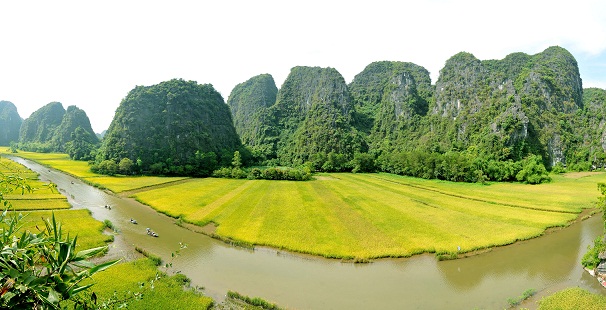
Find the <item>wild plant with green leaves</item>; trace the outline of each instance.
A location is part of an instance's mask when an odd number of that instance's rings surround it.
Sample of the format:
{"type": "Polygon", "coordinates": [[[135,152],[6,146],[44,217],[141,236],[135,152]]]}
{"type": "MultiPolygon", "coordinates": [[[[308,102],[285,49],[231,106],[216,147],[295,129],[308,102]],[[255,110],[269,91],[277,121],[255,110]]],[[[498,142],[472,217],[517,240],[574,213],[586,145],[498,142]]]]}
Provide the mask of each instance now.
{"type": "Polygon", "coordinates": [[[0,200],[6,209],[0,216],[0,309],[18,308],[41,309],[59,309],[69,302],[73,303],[75,309],[96,309],[96,297],[93,293],[84,298],[82,293],[88,290],[93,284],[83,284],[83,280],[88,279],[94,274],[116,264],[117,260],[97,264],[91,263],[89,259],[105,251],[105,246],[80,251],[76,251],[77,237],[71,237],[63,233],[61,224],[56,221],[54,213],[51,218],[45,220],[45,226],[36,232],[22,229],[25,216],[10,210],[10,203],[4,199],[4,194],[12,192],[16,189],[31,190],[23,178],[16,175],[7,175],[0,173],[0,200]]]}

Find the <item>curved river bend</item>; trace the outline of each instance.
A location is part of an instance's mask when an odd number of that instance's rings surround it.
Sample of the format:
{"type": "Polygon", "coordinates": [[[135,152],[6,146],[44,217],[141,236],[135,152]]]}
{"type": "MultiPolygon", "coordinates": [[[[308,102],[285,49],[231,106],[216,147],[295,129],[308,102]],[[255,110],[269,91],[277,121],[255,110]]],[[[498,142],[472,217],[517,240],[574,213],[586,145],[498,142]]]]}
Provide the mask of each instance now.
{"type": "MultiPolygon", "coordinates": [[[[75,208],[88,208],[97,220],[110,219],[120,232],[111,246],[111,253],[123,256],[131,255],[135,245],[165,258],[179,248],[179,241],[189,246],[173,261],[173,266],[192,279],[192,284],[205,287],[206,294],[220,301],[229,289],[250,296],[258,296],[287,308],[304,309],[466,309],[478,308],[499,309],[508,307],[507,299],[518,296],[527,289],[537,289],[539,297],[567,287],[578,286],[594,292],[604,292],[599,283],[582,269],[579,262],[587,247],[601,231],[600,216],[595,216],[582,222],[539,238],[495,249],[487,253],[464,259],[438,262],[433,255],[421,255],[403,259],[382,259],[370,264],[356,264],[280,252],[272,249],[262,248],[253,251],[232,247],[206,236],[189,231],[174,224],[174,220],[130,199],[118,197],[92,187],[75,178],[25,159],[14,157],[12,159],[39,173],[40,179],[55,182],[75,208]],[[150,227],[160,235],[159,239],[146,236],[145,227],[150,227]],[[128,221],[134,217],[140,224],[134,225],[128,221]],[[112,210],[105,209],[104,205],[112,205],[112,210]]],[[[534,307],[532,303],[524,306],[534,307]]]]}

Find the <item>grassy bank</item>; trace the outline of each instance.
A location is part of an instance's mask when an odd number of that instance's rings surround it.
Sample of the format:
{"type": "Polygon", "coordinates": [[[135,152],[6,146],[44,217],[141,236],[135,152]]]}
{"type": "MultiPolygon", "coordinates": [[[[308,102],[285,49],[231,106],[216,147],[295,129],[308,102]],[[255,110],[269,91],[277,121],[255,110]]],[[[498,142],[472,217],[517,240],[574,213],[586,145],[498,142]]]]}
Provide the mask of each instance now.
{"type": "Polygon", "coordinates": [[[78,235],[79,240],[78,245],[79,249],[91,248],[101,246],[112,240],[111,236],[104,235],[102,232],[104,227],[103,223],[97,221],[93,218],[88,210],[66,210],[71,207],[64,196],[59,193],[54,187],[42,182],[38,180],[37,175],[25,167],[19,164],[4,158],[0,158],[0,172],[5,176],[12,175],[24,178],[24,184],[27,189],[12,189],[13,191],[6,194],[4,197],[12,206],[11,211],[23,213],[26,217],[23,223],[23,229],[29,230],[35,232],[45,227],[44,220],[51,218],[53,211],[58,221],[62,223],[65,232],[68,232],[72,236],[78,235]]]}
{"type": "Polygon", "coordinates": [[[454,258],[459,254],[507,244],[539,236],[550,227],[567,226],[583,209],[592,207],[598,195],[596,183],[606,181],[606,173],[577,173],[553,176],[554,182],[533,186],[515,183],[493,183],[486,185],[418,179],[387,174],[323,174],[308,182],[270,181],[265,180],[191,179],[186,182],[174,182],[180,178],[144,177],[106,177],[83,172],[82,163],[69,160],[66,155],[22,152],[18,154],[72,174],[117,192],[132,191],[133,197],[161,212],[184,221],[202,226],[212,222],[217,225],[215,234],[223,239],[239,241],[247,244],[264,245],[333,258],[356,258],[403,257],[425,252],[436,253],[440,257],[454,258]]]}
{"type": "MultiPolygon", "coordinates": [[[[189,281],[184,275],[168,276],[158,270],[156,263],[146,258],[131,262],[119,264],[95,275],[90,281],[96,284],[93,289],[99,301],[115,300],[108,308],[119,308],[126,301],[129,309],[209,309],[213,303],[211,298],[203,296],[194,289],[183,289],[188,287],[189,281]],[[133,292],[143,293],[141,298],[134,298],[133,292]]],[[[26,184],[34,191],[16,191],[5,196],[13,206],[12,211],[26,214],[22,229],[36,232],[45,227],[44,222],[54,214],[57,220],[62,226],[63,232],[73,236],[78,236],[77,250],[87,249],[102,246],[113,240],[113,236],[109,236],[101,233],[107,225],[92,218],[89,210],[57,210],[61,208],[69,208],[66,198],[54,189],[37,180],[37,175],[21,165],[4,158],[0,158],[0,172],[5,175],[13,174],[25,178],[26,184]],[[34,212],[30,209],[40,209],[34,212]]],[[[66,163],[60,165],[67,167],[66,163]]]]}
{"type": "Polygon", "coordinates": [[[538,302],[540,310],[552,310],[556,309],[561,310],[575,310],[579,309],[590,310],[601,310],[606,309],[606,296],[591,293],[580,288],[569,288],[549,296],[545,297],[538,302]]]}
{"type": "Polygon", "coordinates": [[[115,193],[139,189],[186,179],[188,177],[168,177],[146,176],[114,176],[110,177],[92,172],[88,163],[83,161],[77,161],[71,160],[67,154],[59,153],[38,153],[21,151],[15,154],[9,153],[4,148],[3,153],[21,157],[35,161],[41,164],[64,172],[73,176],[77,177],[94,186],[101,188],[108,189],[115,193]]]}
{"type": "MultiPolygon", "coordinates": [[[[163,273],[159,273],[155,263],[146,258],[120,264],[92,276],[95,283],[93,290],[101,301],[114,297],[118,300],[127,300],[128,309],[209,309],[213,303],[212,299],[202,295],[194,289],[183,289],[188,286],[189,280],[182,275],[168,276],[163,273]],[[139,292],[143,295],[140,300],[132,299],[134,292],[139,292]]],[[[118,303],[109,308],[116,308],[121,304],[118,303]]]]}

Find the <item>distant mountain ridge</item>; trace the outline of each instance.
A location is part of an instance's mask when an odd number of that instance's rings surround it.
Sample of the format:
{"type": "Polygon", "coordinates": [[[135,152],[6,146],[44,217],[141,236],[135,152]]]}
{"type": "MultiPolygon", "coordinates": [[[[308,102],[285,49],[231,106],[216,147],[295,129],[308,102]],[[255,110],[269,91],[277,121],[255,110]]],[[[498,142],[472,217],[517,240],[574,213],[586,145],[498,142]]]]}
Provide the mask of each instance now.
{"type": "MultiPolygon", "coordinates": [[[[563,48],[554,45],[537,54],[513,53],[500,60],[480,60],[468,52],[457,53],[446,61],[434,85],[426,68],[413,63],[397,61],[379,61],[371,63],[348,84],[335,68],[293,67],[279,90],[270,74],[261,74],[235,86],[226,103],[212,85],[175,79],[150,86],[136,86],[123,100],[104,138],[97,160],[119,163],[126,158],[141,172],[198,175],[209,175],[214,167],[229,166],[236,150],[244,161],[267,165],[297,166],[306,164],[311,170],[330,171],[384,171],[433,178],[474,181],[485,180],[515,180],[519,171],[542,166],[559,169],[588,170],[606,166],[606,90],[594,88],[584,89],[575,57],[563,48]]],[[[64,111],[62,104],[54,102],[43,107],[23,122],[20,131],[20,144],[44,143],[61,152],[64,145],[95,144],[95,140],[88,140],[88,134],[94,135],[85,112],[73,106],[64,111]],[[78,137],[78,143],[68,144],[71,137],[78,137]]],[[[5,110],[12,110],[5,102],[5,110]]]]}
{"type": "Polygon", "coordinates": [[[8,145],[12,142],[18,142],[19,138],[19,133],[21,125],[23,121],[18,112],[16,106],[12,102],[6,101],[0,101],[0,145],[8,145]]]}
{"type": "MultiPolygon", "coordinates": [[[[350,159],[359,151],[378,155],[398,151],[418,151],[434,153],[460,152],[501,161],[508,160],[518,161],[530,154],[540,155],[547,167],[595,161],[606,148],[603,127],[604,112],[602,108],[605,103],[598,90],[591,90],[592,97],[585,99],[577,62],[565,48],[554,46],[534,55],[514,52],[501,60],[480,60],[468,52],[458,53],[446,61],[437,81],[432,86],[428,70],[415,64],[395,61],[382,61],[371,63],[347,85],[337,71],[331,68],[294,67],[279,91],[276,101],[272,106],[246,112],[249,120],[254,113],[262,113],[265,117],[256,119],[255,128],[265,128],[263,137],[254,141],[265,141],[263,158],[274,159],[281,164],[291,165],[309,161],[318,154],[339,153],[350,159]],[[319,111],[312,109],[314,101],[323,105],[332,109],[319,111]],[[598,125],[600,133],[587,129],[584,124],[598,125]],[[589,106],[583,101],[592,100],[589,106]],[[306,127],[317,129],[311,132],[306,127]]],[[[242,95],[244,85],[239,85],[232,94],[227,102],[245,102],[249,99],[242,95]]],[[[243,127],[241,135],[252,134],[243,127]]]]}
{"type": "Polygon", "coordinates": [[[90,158],[91,154],[89,154],[94,145],[98,144],[99,140],[92,129],[89,119],[85,111],[75,106],[69,106],[66,111],[60,102],[51,102],[32,113],[28,118],[24,120],[20,128],[19,142],[20,148],[31,151],[46,152],[67,152],[71,155],[78,153],[78,159],[83,158],[90,158]],[[77,152],[74,148],[78,148],[77,152]]]}

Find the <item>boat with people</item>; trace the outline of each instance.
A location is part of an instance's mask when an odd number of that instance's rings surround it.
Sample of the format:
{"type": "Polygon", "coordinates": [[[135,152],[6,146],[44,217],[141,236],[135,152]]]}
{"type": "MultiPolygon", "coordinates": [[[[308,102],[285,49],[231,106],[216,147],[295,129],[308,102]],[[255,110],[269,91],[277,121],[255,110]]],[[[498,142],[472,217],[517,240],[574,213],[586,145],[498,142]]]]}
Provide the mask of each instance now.
{"type": "Polygon", "coordinates": [[[134,224],[138,224],[138,222],[132,218],[130,219],[130,223],[134,224]]]}
{"type": "Polygon", "coordinates": [[[149,236],[155,237],[159,237],[158,234],[153,231],[149,228],[146,228],[146,231],[149,236]]]}

